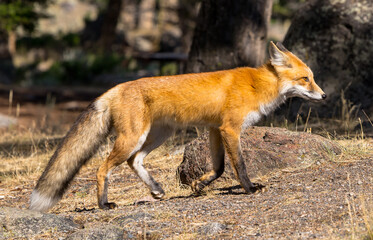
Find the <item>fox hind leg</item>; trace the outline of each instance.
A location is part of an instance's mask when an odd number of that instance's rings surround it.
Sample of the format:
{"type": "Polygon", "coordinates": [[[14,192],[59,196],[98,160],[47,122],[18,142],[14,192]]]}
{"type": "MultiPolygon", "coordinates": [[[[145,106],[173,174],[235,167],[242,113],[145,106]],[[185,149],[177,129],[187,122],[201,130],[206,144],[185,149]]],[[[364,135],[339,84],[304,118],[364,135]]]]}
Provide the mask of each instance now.
{"type": "Polygon", "coordinates": [[[147,131],[144,131],[140,137],[136,138],[132,138],[127,136],[123,134],[118,134],[116,141],[115,141],[113,149],[109,156],[105,161],[100,167],[97,172],[97,190],[98,204],[100,208],[105,209],[111,209],[116,207],[116,203],[109,203],[107,197],[108,185],[108,181],[110,174],[113,169],[121,164],[132,156],[141,148],[144,143],[147,136],[147,131]],[[137,141],[132,140],[137,138],[137,141]]]}
{"type": "Polygon", "coordinates": [[[215,128],[210,128],[209,135],[210,145],[210,149],[212,160],[213,169],[207,173],[203,175],[200,179],[196,180],[192,183],[192,190],[195,192],[200,192],[203,188],[222,175],[224,171],[224,146],[223,144],[221,135],[219,130],[215,128]]]}
{"type": "Polygon", "coordinates": [[[148,136],[144,144],[140,150],[127,161],[129,165],[140,178],[147,186],[151,191],[152,196],[157,199],[161,199],[165,194],[159,183],[154,180],[154,179],[143,166],[143,161],[146,156],[153,150],[158,147],[172,134],[173,130],[171,127],[165,126],[153,126],[150,131],[148,136]]]}

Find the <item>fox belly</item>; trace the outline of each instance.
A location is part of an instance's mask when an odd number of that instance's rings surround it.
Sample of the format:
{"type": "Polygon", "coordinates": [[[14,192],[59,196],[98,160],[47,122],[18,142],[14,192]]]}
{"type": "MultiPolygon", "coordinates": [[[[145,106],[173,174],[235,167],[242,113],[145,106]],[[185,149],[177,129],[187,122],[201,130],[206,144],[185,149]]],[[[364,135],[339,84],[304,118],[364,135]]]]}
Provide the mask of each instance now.
{"type": "Polygon", "coordinates": [[[213,169],[192,183],[192,190],[198,192],[224,173],[224,155],[228,156],[238,180],[248,194],[257,191],[260,187],[252,183],[248,177],[240,149],[240,135],[242,130],[258,122],[263,115],[267,115],[282,103],[289,97],[300,97],[308,100],[317,101],[325,99],[326,95],[313,79],[313,74],[306,64],[282,46],[271,42],[269,48],[270,61],[258,68],[245,67],[208,73],[187,74],[170,76],[145,78],[117,85],[105,93],[92,103],[80,116],[57,148],[40,178],[31,196],[30,209],[45,211],[52,207],[61,197],[80,168],[91,158],[113,127],[116,131],[117,137],[111,153],[97,171],[97,198],[99,207],[103,209],[115,208],[116,204],[108,201],[107,193],[109,176],[112,170],[126,161],[149,189],[154,198],[162,198],[165,194],[161,187],[146,170],[143,165],[144,158],[154,149],[161,145],[172,133],[175,127],[183,127],[193,125],[209,127],[210,145],[213,169]]]}

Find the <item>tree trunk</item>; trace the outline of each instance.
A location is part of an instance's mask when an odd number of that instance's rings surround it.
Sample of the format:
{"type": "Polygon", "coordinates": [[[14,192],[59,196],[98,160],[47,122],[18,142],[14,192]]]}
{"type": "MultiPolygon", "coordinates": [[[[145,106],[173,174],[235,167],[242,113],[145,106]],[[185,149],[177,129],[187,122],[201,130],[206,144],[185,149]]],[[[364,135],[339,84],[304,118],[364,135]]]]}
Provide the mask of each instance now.
{"type": "Polygon", "coordinates": [[[190,51],[190,48],[192,43],[194,30],[195,29],[197,14],[198,16],[199,4],[200,2],[197,0],[180,0],[180,4],[178,10],[179,19],[181,19],[179,22],[179,26],[182,33],[181,44],[181,51],[186,54],[190,51]]]}
{"type": "MultiPolygon", "coordinates": [[[[313,0],[307,2],[297,13],[294,18],[284,41],[284,45],[308,64],[314,72],[316,82],[321,86],[328,96],[326,103],[312,107],[312,112],[317,112],[319,117],[336,118],[352,120],[359,106],[372,117],[373,113],[373,11],[373,1],[359,0],[313,0]]],[[[290,110],[292,114],[288,117],[295,117],[297,113],[307,115],[310,104],[299,100],[294,100],[290,110]]],[[[362,113],[362,120],[367,119],[362,113]]]]}
{"type": "Polygon", "coordinates": [[[9,53],[10,53],[12,57],[16,54],[16,35],[15,31],[8,31],[8,45],[9,53]]]}
{"type": "Polygon", "coordinates": [[[266,40],[272,5],[272,0],[205,0],[202,3],[197,21],[197,25],[195,31],[188,62],[186,66],[186,72],[201,72],[233,68],[239,66],[257,66],[262,64],[265,57],[266,40]]]}
{"type": "Polygon", "coordinates": [[[7,33],[5,32],[0,31],[0,84],[11,84],[14,73],[14,68],[12,60],[12,56],[9,50],[9,37],[7,33]]]}
{"type": "Polygon", "coordinates": [[[103,23],[101,27],[101,32],[99,42],[99,47],[104,50],[110,50],[112,45],[115,41],[116,35],[116,28],[121,11],[122,4],[122,0],[109,0],[108,5],[106,11],[104,15],[103,23]]]}
{"type": "Polygon", "coordinates": [[[140,9],[139,20],[138,28],[143,29],[154,29],[155,22],[154,22],[156,11],[155,6],[156,8],[156,1],[154,0],[142,0],[139,5],[140,9]]]}

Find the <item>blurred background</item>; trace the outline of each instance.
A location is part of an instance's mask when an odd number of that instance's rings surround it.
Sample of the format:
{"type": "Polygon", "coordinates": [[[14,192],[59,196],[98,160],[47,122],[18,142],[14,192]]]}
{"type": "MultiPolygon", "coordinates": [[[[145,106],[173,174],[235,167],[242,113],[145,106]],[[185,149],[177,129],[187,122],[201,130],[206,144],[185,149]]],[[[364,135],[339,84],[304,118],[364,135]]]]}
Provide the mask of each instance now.
{"type": "MultiPolygon", "coordinates": [[[[180,65],[186,61],[192,41],[196,21],[201,2],[197,0],[64,0],[50,0],[28,1],[7,1],[0,3],[1,57],[1,68],[0,83],[5,84],[15,84],[24,86],[91,85],[104,85],[132,80],[145,75],[152,75],[176,74],[182,71],[180,65]],[[161,61],[167,61],[171,63],[159,67],[161,61]]],[[[291,17],[302,1],[298,0],[291,1],[275,1],[272,19],[269,29],[268,39],[282,41],[290,24],[291,17]]],[[[220,29],[225,32],[230,29],[220,29]]]]}
{"type": "Polygon", "coordinates": [[[309,0],[240,0],[234,1],[220,0],[14,0],[1,0],[0,8],[0,127],[13,127],[57,129],[65,123],[69,124],[87,104],[109,88],[119,83],[137,79],[142,77],[218,70],[244,66],[255,67],[265,63],[268,41],[283,41],[285,46],[303,60],[313,69],[317,83],[325,90],[329,97],[327,103],[314,105],[295,98],[261,123],[267,125],[285,125],[292,123],[310,128],[313,120],[317,129],[350,133],[366,128],[368,135],[371,128],[373,90],[373,9],[371,1],[365,0],[309,0]]]}
{"type": "MultiPolygon", "coordinates": [[[[252,152],[258,153],[246,163],[250,175],[256,172],[255,156],[260,156],[265,170],[274,168],[273,172],[257,171],[254,182],[266,185],[268,192],[249,197],[241,194],[236,181],[226,178],[207,190],[207,194],[194,199],[189,189],[181,187],[175,173],[182,161],[186,144],[202,134],[205,129],[194,127],[181,130],[148,156],[144,165],[163,186],[167,194],[165,202],[140,205],[148,191],[126,163],[113,170],[110,181],[109,197],[120,205],[119,212],[96,211],[96,171],[111,151],[115,137],[109,136],[92,159],[82,169],[61,201],[51,212],[85,227],[83,235],[89,239],[87,230],[95,228],[94,239],[102,237],[101,229],[114,234],[121,225],[121,234],[138,239],[181,239],[218,238],[231,239],[244,236],[262,239],[291,237],[340,239],[373,239],[372,175],[371,170],[373,155],[373,0],[0,0],[0,220],[0,237],[17,238],[18,229],[33,235],[21,235],[26,239],[64,239],[72,229],[55,225],[36,216],[9,209],[4,211],[4,207],[27,208],[32,190],[56,148],[79,115],[92,101],[114,85],[144,77],[220,70],[244,66],[257,67],[266,61],[269,41],[282,41],[284,46],[306,63],[313,71],[316,82],[329,96],[323,103],[311,103],[298,98],[290,99],[277,111],[263,119],[258,125],[280,127],[295,131],[322,135],[343,149],[338,157],[327,146],[318,154],[314,137],[300,137],[312,150],[303,149],[295,142],[275,136],[281,130],[265,131],[266,143],[282,145],[275,149],[259,149],[261,136],[251,141],[255,151],[244,151],[243,156],[252,152]],[[13,220],[13,214],[31,216],[32,220],[13,220]],[[289,159],[283,149],[287,149],[293,153],[289,159]],[[205,226],[216,230],[211,236],[205,226]],[[43,222],[48,222],[47,228],[38,226],[43,222]]],[[[194,147],[192,156],[205,147],[194,147]]]]}

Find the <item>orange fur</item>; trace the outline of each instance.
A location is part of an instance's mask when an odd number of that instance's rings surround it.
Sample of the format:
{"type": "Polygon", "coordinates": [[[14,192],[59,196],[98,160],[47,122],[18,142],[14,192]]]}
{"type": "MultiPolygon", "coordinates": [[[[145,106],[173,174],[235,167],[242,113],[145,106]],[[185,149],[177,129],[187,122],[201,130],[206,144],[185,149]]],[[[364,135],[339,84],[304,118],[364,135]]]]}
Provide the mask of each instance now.
{"type": "MultiPolygon", "coordinates": [[[[83,117],[69,133],[52,158],[46,170],[40,179],[31,199],[31,209],[45,210],[52,206],[62,195],[68,184],[86,159],[81,160],[77,157],[71,167],[68,163],[66,168],[71,169],[64,179],[63,185],[56,183],[55,176],[63,177],[58,171],[60,164],[69,160],[66,152],[70,151],[77,156],[84,150],[77,150],[83,138],[92,139],[97,135],[100,139],[107,134],[108,130],[113,127],[116,131],[117,137],[113,150],[97,172],[98,202],[100,208],[106,209],[115,207],[115,203],[109,203],[107,199],[108,178],[112,170],[117,166],[127,161],[130,166],[146,184],[155,198],[162,198],[164,193],[161,187],[150,175],[143,166],[143,160],[147,154],[160,145],[173,132],[174,128],[194,125],[210,127],[210,141],[213,164],[213,170],[203,176],[192,184],[192,189],[197,192],[220,176],[224,170],[224,153],[226,152],[232,162],[233,168],[242,186],[248,193],[256,191],[258,187],[251,183],[247,175],[245,165],[241,155],[239,138],[242,129],[254,124],[263,116],[271,112],[288,98],[296,96],[311,100],[323,100],[326,96],[323,91],[315,83],[312,72],[305,64],[281,45],[275,45],[271,42],[269,50],[271,61],[258,68],[245,67],[215,72],[144,78],[136,81],[120,84],[105,93],[95,101],[90,109],[84,116],[98,116],[102,121],[91,122],[87,117],[83,117]],[[79,127],[88,125],[101,130],[90,132],[87,127],[79,127]]],[[[91,156],[94,148],[86,148],[90,153],[85,156],[91,156]]]]}

